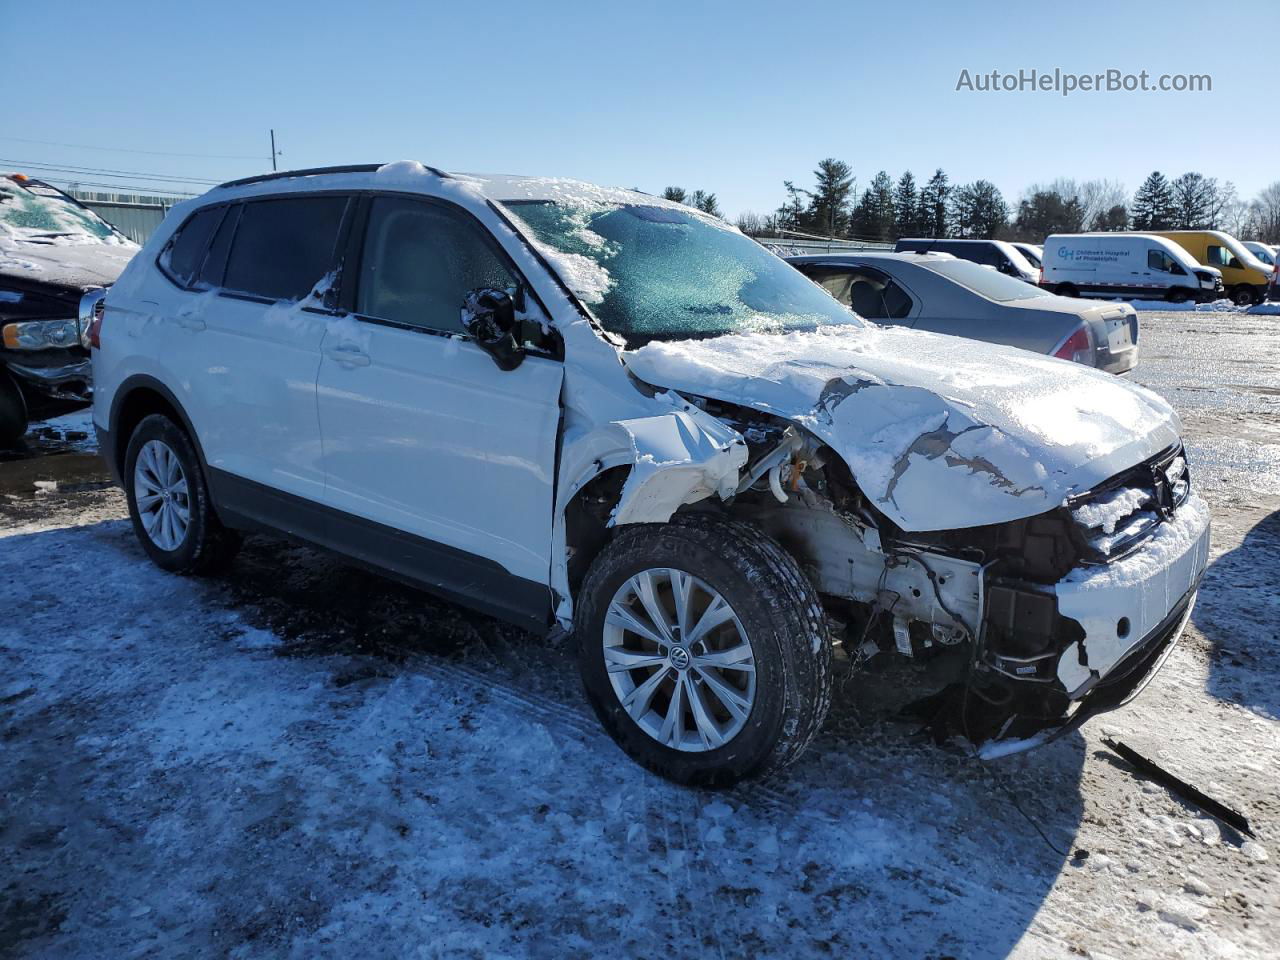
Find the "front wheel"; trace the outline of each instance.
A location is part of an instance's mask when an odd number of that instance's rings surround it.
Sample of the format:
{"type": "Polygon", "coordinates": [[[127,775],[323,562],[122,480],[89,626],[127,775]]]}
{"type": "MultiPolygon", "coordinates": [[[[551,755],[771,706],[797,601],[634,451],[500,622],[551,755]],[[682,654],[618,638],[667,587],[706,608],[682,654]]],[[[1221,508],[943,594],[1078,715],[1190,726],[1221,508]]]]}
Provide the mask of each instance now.
{"type": "Polygon", "coordinates": [[[831,643],[817,593],[790,555],[756,528],[712,515],[677,516],[670,524],[625,527],[600,554],[584,580],[575,631],[581,673],[589,701],[608,732],[626,753],[652,771],[684,785],[726,786],[744,778],[764,776],[797,759],[817,732],[829,709],[831,694],[831,643]]]}
{"type": "Polygon", "coordinates": [[[222,526],[215,513],[193,443],[182,428],[164,415],[154,414],[143,418],[132,433],[125,457],[123,475],[127,501],[135,533],[149,557],[161,568],[178,573],[207,573],[222,568],[234,555],[240,543],[238,535],[222,526]]]}

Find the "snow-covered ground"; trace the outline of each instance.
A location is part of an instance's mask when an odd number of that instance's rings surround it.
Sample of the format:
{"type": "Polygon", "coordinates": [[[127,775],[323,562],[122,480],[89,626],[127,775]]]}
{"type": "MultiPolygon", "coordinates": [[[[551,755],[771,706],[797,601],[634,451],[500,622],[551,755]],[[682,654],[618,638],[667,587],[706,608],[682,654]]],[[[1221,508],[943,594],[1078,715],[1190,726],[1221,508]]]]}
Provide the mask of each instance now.
{"type": "Polygon", "coordinates": [[[1149,311],[1156,315],[1183,312],[1212,313],[1246,313],[1252,315],[1274,316],[1280,314],[1280,302],[1270,301],[1253,305],[1248,307],[1236,306],[1229,298],[1206,303],[1196,303],[1192,301],[1177,303],[1155,300],[1133,299],[1126,301],[1138,311],[1149,311]]]}
{"type": "Polygon", "coordinates": [[[574,956],[1241,957],[1280,956],[1280,358],[1280,329],[1267,316],[1144,313],[1140,381],[1157,388],[1183,412],[1197,485],[1214,509],[1214,556],[1186,639],[1138,702],[1041,751],[988,763],[914,738],[880,691],[910,686],[914,669],[874,670],[842,686],[827,729],[800,763],[772,781],[715,794],[678,789],[631,765],[596,726],[563,643],[546,642],[367,575],[311,551],[254,538],[227,578],[200,581],[169,576],[148,564],[134,540],[120,500],[85,447],[83,414],[63,418],[36,441],[45,455],[0,464],[0,694],[0,956],[574,956]],[[1099,743],[1104,729],[1250,816],[1259,839],[1247,842],[1138,776],[1099,743]]]}

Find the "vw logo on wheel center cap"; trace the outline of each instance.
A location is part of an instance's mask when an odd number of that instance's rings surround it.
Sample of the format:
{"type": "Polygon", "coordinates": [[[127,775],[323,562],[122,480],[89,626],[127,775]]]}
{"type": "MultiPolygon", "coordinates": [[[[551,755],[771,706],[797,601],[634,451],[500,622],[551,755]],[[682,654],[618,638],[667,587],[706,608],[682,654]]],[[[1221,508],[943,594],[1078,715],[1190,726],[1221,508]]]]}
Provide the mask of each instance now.
{"type": "Polygon", "coordinates": [[[669,657],[670,664],[677,669],[682,670],[687,669],[691,662],[691,656],[686,648],[679,646],[674,646],[670,648],[669,657]]]}

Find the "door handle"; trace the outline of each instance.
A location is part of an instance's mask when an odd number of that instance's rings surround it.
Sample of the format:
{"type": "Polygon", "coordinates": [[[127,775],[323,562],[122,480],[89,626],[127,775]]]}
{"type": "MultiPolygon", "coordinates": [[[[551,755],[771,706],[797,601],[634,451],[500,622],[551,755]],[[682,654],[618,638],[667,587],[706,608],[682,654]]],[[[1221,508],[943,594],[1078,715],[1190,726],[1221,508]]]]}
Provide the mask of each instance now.
{"type": "Polygon", "coordinates": [[[356,346],[352,344],[345,344],[326,351],[326,356],[343,366],[352,367],[370,366],[371,358],[356,346]]]}
{"type": "Polygon", "coordinates": [[[177,321],[179,325],[186,329],[194,331],[202,331],[206,329],[206,322],[198,317],[190,316],[178,316],[177,321]]]}

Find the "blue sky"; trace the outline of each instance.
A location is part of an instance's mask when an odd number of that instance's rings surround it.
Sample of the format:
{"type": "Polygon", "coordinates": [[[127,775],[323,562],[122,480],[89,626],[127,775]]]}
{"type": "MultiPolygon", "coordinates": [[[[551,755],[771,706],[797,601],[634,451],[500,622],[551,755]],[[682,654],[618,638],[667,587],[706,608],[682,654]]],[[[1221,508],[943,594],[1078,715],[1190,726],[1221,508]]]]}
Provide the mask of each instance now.
{"type": "Polygon", "coordinates": [[[1152,168],[1174,175],[1193,169],[1235,183],[1246,197],[1280,177],[1280,81],[1274,69],[1280,10],[1276,2],[982,3],[577,2],[397,3],[254,2],[102,4],[47,1],[38,14],[5,20],[0,46],[8,96],[0,131],[0,158],[217,179],[247,175],[268,167],[268,128],[276,128],[284,167],[413,158],[448,169],[562,175],[655,191],[670,183],[715,191],[727,212],[767,211],[781,203],[784,178],[806,185],[816,160],[830,155],[851,163],[862,187],[880,169],[926,176],[941,165],[955,181],[990,178],[1012,202],[1029,183],[1061,177],[1121,179],[1131,191],[1152,168]],[[1081,73],[1105,70],[1211,74],[1210,93],[957,93],[959,73],[1056,68],[1081,73]],[[24,140],[197,154],[194,158],[88,150],[24,140]]]}

